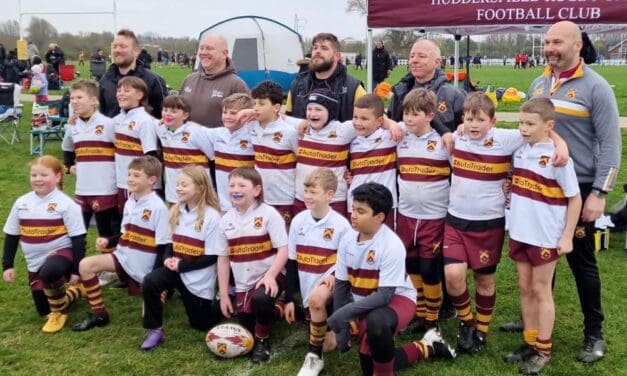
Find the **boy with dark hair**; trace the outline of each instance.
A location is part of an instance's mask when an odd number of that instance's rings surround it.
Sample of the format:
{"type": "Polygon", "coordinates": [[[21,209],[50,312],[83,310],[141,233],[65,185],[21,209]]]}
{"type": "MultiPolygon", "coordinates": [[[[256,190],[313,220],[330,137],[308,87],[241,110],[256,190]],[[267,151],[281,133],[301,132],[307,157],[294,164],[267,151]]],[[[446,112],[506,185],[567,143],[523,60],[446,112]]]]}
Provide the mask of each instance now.
{"type": "Polygon", "coordinates": [[[101,290],[96,273],[103,271],[115,272],[122,281],[127,281],[129,295],[139,295],[144,277],[156,267],[161,266],[166,249],[172,246],[170,232],[168,224],[169,216],[168,210],[161,198],[153,190],[153,186],[161,175],[162,165],[155,157],[147,155],[135,159],[128,165],[128,186],[130,195],[124,207],[122,223],[122,233],[109,238],[99,237],[96,241],[96,248],[105,248],[117,245],[116,250],[111,253],[84,258],[79,265],[80,276],[86,291],[91,310],[86,318],[71,327],[75,331],[85,331],[97,326],[101,327],[109,324],[109,316],[103,301],[101,290]]]}
{"type": "Polygon", "coordinates": [[[405,271],[405,254],[402,242],[394,232],[383,223],[393,207],[393,199],[390,190],[378,183],[367,183],[353,190],[353,209],[350,220],[355,231],[350,231],[343,237],[339,247],[335,275],[334,312],[328,320],[329,327],[336,333],[337,345],[340,351],[347,351],[350,332],[349,326],[350,320],[358,320],[359,334],[359,356],[363,375],[392,376],[395,371],[409,366],[417,361],[435,355],[440,355],[451,358],[455,357],[455,352],[445,342],[436,328],[429,330],[421,340],[410,343],[398,348],[394,349],[394,335],[410,322],[414,314],[416,302],[416,291],[405,271]]]}
{"type": "Polygon", "coordinates": [[[298,146],[298,135],[294,126],[287,123],[279,116],[283,98],[283,88],[278,84],[271,81],[264,81],[252,90],[251,95],[254,101],[254,110],[255,120],[247,124],[251,127],[251,133],[255,159],[255,167],[264,178],[263,186],[265,202],[279,211],[288,226],[291,220],[293,212],[296,157],[298,146]]]}

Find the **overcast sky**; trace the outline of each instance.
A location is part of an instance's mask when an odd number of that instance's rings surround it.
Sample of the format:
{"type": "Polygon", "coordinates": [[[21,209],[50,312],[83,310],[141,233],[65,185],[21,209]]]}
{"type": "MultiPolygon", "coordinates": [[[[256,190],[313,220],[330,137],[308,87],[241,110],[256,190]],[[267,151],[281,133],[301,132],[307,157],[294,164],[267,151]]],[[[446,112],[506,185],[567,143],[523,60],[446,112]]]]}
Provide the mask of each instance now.
{"type": "MultiPolygon", "coordinates": [[[[164,36],[187,36],[196,38],[203,29],[228,18],[246,15],[255,15],[271,18],[294,29],[296,14],[300,22],[297,30],[306,38],[322,31],[335,33],[341,39],[349,37],[365,40],[366,16],[345,13],[346,0],[183,0],[117,0],[117,28],[128,27],[139,33],[151,31],[164,36]]],[[[108,14],[90,15],[43,15],[36,15],[46,19],[61,32],[92,32],[111,31],[114,27],[113,16],[108,14]]],[[[113,7],[113,0],[57,0],[53,1],[39,0],[21,0],[22,12],[99,11],[111,11],[113,7]]],[[[1,0],[0,22],[12,19],[19,20],[19,0],[1,0]]],[[[31,15],[23,15],[24,28],[28,25],[31,15]]]]}

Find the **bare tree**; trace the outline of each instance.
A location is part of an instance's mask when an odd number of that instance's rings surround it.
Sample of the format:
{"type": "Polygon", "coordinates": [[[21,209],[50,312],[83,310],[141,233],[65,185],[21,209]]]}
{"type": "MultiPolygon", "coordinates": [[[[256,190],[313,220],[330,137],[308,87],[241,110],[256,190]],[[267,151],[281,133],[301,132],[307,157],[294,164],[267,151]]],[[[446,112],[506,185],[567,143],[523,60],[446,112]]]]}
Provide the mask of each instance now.
{"type": "Polygon", "coordinates": [[[354,12],[363,15],[367,14],[367,5],[366,0],[347,0],[346,11],[348,13],[354,12]]]}
{"type": "Polygon", "coordinates": [[[30,40],[38,46],[42,46],[46,45],[53,40],[58,37],[58,32],[56,28],[49,22],[45,19],[36,17],[32,17],[30,21],[29,25],[26,30],[28,34],[30,40]]]}

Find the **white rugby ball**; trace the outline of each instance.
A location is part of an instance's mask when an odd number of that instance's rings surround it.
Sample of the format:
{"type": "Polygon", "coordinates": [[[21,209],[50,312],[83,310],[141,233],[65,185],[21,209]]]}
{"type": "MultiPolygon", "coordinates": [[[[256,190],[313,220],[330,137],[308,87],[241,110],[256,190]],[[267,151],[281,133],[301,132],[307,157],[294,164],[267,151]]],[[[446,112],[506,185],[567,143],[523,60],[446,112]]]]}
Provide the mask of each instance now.
{"type": "Polygon", "coordinates": [[[247,329],[240,325],[235,323],[223,323],[212,328],[207,334],[206,339],[206,343],[211,352],[215,354],[216,356],[224,358],[232,358],[247,354],[251,351],[254,345],[254,337],[247,329]]]}

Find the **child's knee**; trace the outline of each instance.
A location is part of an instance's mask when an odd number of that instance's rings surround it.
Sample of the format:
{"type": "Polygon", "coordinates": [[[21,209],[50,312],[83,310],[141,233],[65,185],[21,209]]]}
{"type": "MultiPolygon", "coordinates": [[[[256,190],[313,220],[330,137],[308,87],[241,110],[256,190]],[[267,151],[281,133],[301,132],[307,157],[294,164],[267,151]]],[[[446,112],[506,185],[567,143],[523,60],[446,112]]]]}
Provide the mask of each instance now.
{"type": "Polygon", "coordinates": [[[312,310],[321,310],[326,308],[327,301],[326,297],[322,296],[322,295],[315,292],[315,291],[310,294],[309,299],[309,308],[312,310]]]}

